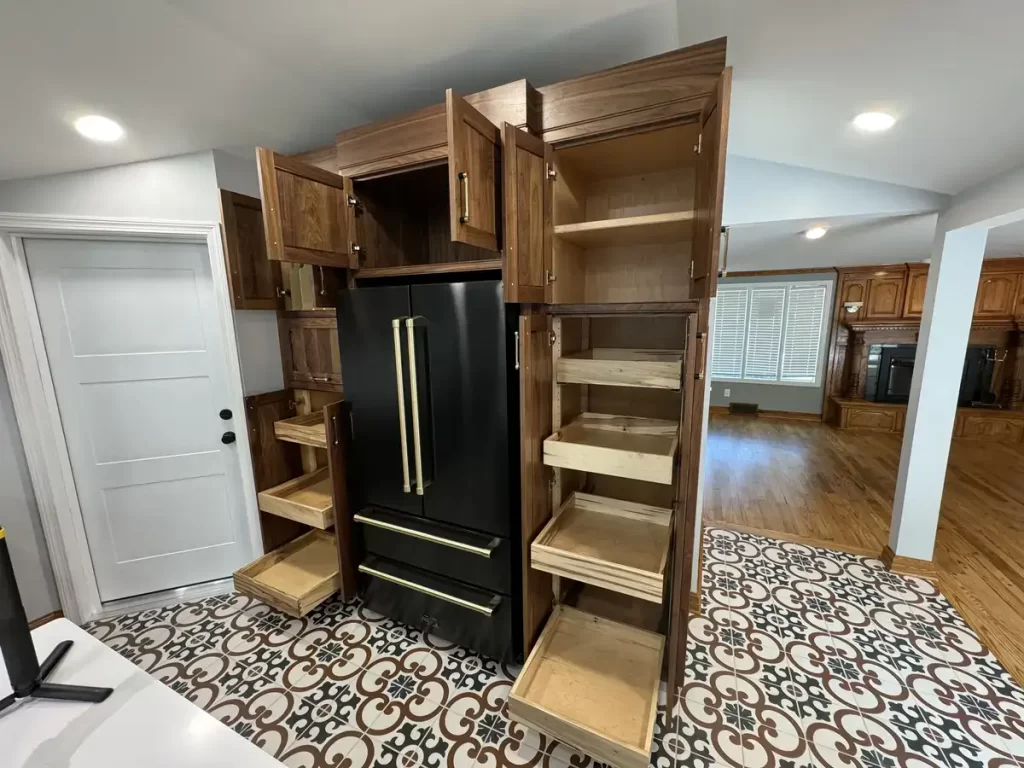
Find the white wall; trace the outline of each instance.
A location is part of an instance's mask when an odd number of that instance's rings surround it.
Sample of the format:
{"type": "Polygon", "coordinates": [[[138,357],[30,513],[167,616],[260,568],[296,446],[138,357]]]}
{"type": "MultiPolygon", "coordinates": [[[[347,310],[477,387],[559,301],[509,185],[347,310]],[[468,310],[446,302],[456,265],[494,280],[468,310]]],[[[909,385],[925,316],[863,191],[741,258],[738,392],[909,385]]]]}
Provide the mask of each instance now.
{"type": "Polygon", "coordinates": [[[17,581],[29,620],[33,620],[60,609],[59,599],[19,433],[6,375],[0,361],[0,526],[4,527],[17,581]]]}

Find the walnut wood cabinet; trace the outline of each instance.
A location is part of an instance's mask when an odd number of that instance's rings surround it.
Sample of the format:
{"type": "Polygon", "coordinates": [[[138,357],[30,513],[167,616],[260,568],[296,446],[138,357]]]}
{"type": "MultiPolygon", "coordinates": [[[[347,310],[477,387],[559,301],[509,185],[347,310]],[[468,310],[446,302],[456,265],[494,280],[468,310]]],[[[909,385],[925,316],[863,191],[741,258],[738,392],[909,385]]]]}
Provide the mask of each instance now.
{"type": "Polygon", "coordinates": [[[275,310],[284,308],[281,274],[277,266],[268,258],[263,228],[262,206],[260,199],[225,190],[220,190],[220,205],[226,267],[233,308],[245,310],[275,310]]]}

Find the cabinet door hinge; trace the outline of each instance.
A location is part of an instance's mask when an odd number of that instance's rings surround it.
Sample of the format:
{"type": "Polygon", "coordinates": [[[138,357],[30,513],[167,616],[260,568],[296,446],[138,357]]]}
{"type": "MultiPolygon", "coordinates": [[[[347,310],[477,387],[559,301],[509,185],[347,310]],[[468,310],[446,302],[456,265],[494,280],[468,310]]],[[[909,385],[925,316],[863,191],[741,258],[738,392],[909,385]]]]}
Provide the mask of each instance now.
{"type": "Polygon", "coordinates": [[[551,270],[545,270],[545,284],[550,284],[556,281],[556,276],[551,270]]]}
{"type": "Polygon", "coordinates": [[[346,200],[348,206],[355,209],[358,205],[358,200],[352,195],[348,193],[346,200]]]}
{"type": "Polygon", "coordinates": [[[548,343],[550,346],[554,346],[556,341],[556,335],[553,331],[549,331],[547,337],[548,343]]]}
{"type": "Polygon", "coordinates": [[[354,242],[350,242],[350,254],[357,255],[362,252],[362,248],[354,242]]]}
{"type": "Polygon", "coordinates": [[[700,154],[702,149],[702,133],[698,135],[698,143],[694,146],[694,150],[695,154],[700,154]]]}
{"type": "Polygon", "coordinates": [[[553,180],[557,179],[557,171],[552,163],[546,163],[546,174],[548,179],[553,180]]]}
{"type": "Polygon", "coordinates": [[[690,279],[694,279],[694,262],[692,259],[689,265],[689,275],[690,279]]]}

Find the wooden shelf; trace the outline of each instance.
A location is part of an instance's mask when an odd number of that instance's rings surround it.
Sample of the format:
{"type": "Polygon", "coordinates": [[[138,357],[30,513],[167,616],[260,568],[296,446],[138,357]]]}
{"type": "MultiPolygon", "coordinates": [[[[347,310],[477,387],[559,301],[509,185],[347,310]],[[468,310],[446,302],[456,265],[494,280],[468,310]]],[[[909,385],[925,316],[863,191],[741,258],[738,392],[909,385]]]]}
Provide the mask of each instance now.
{"type": "Polygon", "coordinates": [[[333,489],[329,470],[325,468],[288,481],[258,494],[258,506],[261,511],[299,522],[320,529],[330,529],[334,524],[333,489]]]}
{"type": "Polygon", "coordinates": [[[302,617],[337,591],[340,585],[338,552],[335,537],[323,531],[313,530],[273,551],[235,572],[234,584],[237,591],[255,598],[295,617],[302,617]]]}
{"type": "Polygon", "coordinates": [[[668,509],[576,492],[568,499],[531,544],[531,567],[659,604],[663,601],[665,570],[670,546],[672,511],[668,509]]]}
{"type": "Polygon", "coordinates": [[[322,411],[316,411],[312,413],[301,415],[275,422],[274,429],[276,438],[283,441],[296,443],[321,448],[327,448],[326,428],[322,411]]]}
{"type": "Polygon", "coordinates": [[[634,245],[668,243],[689,239],[692,233],[693,213],[689,211],[683,211],[558,225],[554,226],[554,234],[580,247],[587,248],[620,245],[634,245]]]}
{"type": "Polygon", "coordinates": [[[611,621],[561,605],[556,607],[509,694],[508,705],[513,718],[616,768],[647,768],[650,758],[664,646],[664,636],[611,621]]]}
{"type": "Polygon", "coordinates": [[[502,259],[489,259],[472,261],[436,263],[360,269],[355,274],[356,279],[364,279],[452,273],[502,270],[502,259]]]}
{"type": "Polygon", "coordinates": [[[557,383],[591,384],[680,390],[682,371],[682,352],[673,350],[605,349],[597,348],[558,358],[556,365],[557,383]]]}
{"type": "Polygon", "coordinates": [[[675,421],[601,414],[585,413],[544,441],[544,463],[550,466],[653,482],[667,485],[673,482],[673,464],[678,438],[678,425],[675,421]]]}

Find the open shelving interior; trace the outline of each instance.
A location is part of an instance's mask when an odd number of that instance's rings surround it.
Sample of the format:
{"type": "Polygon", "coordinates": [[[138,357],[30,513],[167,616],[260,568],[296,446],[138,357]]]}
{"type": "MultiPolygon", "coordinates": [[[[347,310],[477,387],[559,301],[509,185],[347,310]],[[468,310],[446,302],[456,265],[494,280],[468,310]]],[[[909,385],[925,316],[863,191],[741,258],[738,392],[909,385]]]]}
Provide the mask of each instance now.
{"type": "Polygon", "coordinates": [[[275,435],[278,440],[319,448],[327,448],[326,431],[323,412],[318,410],[308,414],[304,414],[275,422],[274,427],[275,435]]]}
{"type": "Polygon", "coordinates": [[[292,616],[302,617],[337,591],[340,585],[338,553],[335,537],[330,533],[314,529],[264,556],[234,573],[235,586],[238,591],[257,598],[292,616]]]}
{"type": "Polygon", "coordinates": [[[692,123],[561,149],[554,151],[556,171],[553,193],[553,299],[554,304],[678,301],[689,299],[689,258],[694,216],[695,166],[698,125],[692,123]]]}
{"type": "Polygon", "coordinates": [[[321,529],[330,529],[334,524],[333,491],[330,473],[326,467],[287,481],[269,489],[259,492],[258,497],[258,506],[261,511],[321,529]]]}

